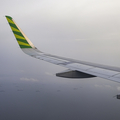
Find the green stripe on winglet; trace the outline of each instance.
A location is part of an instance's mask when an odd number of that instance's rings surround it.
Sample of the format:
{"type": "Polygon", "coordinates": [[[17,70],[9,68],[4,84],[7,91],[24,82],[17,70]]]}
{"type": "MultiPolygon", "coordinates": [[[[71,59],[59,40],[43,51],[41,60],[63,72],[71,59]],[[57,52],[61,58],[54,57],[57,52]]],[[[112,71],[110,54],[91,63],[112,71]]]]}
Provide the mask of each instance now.
{"type": "Polygon", "coordinates": [[[5,16],[5,17],[10,19],[11,21],[12,19],[12,17],[8,16],[5,16]]]}
{"type": "Polygon", "coordinates": [[[20,48],[31,48],[33,47],[29,46],[20,45],[19,44],[20,48]]]}
{"type": "Polygon", "coordinates": [[[17,38],[17,42],[18,41],[29,44],[26,40],[20,39],[17,38]]]}
{"type": "Polygon", "coordinates": [[[24,37],[21,32],[19,32],[13,31],[13,33],[22,37],[24,37]]]}

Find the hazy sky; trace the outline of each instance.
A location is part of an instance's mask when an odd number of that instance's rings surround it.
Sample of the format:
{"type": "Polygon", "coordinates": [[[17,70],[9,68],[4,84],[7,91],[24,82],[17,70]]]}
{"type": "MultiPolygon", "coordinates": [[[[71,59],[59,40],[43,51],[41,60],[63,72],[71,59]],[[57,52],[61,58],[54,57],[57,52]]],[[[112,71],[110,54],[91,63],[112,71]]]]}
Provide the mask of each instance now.
{"type": "Polygon", "coordinates": [[[77,55],[75,57],[82,54],[81,51],[85,53],[85,56],[89,52],[96,55],[96,52],[102,54],[111,52],[116,54],[120,52],[120,46],[119,48],[120,40],[120,23],[119,25],[120,17],[120,9],[119,5],[120,1],[118,0],[90,0],[92,1],[86,0],[49,0],[33,0],[25,1],[19,0],[13,1],[9,1],[3,0],[5,1],[1,1],[1,9],[0,7],[1,20],[0,24],[2,29],[1,30],[1,39],[7,40],[10,38],[9,43],[13,42],[12,44],[17,45],[12,39],[14,38],[12,34],[9,33],[10,30],[4,16],[8,15],[12,16],[21,28],[27,35],[30,40],[39,48],[48,52],[54,52],[54,54],[63,54],[66,56],[67,53],[71,58],[70,48],[72,53],[77,55]],[[3,35],[7,32],[7,36],[3,35]],[[65,50],[64,54],[61,50],[65,50]]]}
{"type": "Polygon", "coordinates": [[[120,92],[120,84],[100,78],[83,79],[79,80],[59,78],[55,76],[55,73],[60,72],[66,69],[49,63],[32,58],[24,54],[20,49],[16,41],[5,17],[5,15],[10,15],[20,27],[37,48],[42,51],[60,56],[63,56],[75,59],[89,61],[97,63],[120,67],[120,0],[23,0],[0,0],[0,100],[0,119],[7,118],[4,120],[11,119],[11,120],[18,119],[37,119],[35,120],[44,119],[71,120],[75,119],[77,120],[100,119],[119,120],[120,101],[112,97],[120,92]]]}

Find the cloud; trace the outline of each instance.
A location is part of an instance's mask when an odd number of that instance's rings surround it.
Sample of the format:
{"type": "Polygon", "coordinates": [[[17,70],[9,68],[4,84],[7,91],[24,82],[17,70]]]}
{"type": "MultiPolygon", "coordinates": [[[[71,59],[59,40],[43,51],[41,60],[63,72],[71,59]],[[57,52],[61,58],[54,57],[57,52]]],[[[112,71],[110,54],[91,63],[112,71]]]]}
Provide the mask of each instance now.
{"type": "Polygon", "coordinates": [[[53,74],[48,72],[45,72],[46,75],[53,76],[53,74]]]}
{"type": "Polygon", "coordinates": [[[120,91],[120,87],[117,87],[117,90],[120,91]]]}
{"type": "Polygon", "coordinates": [[[100,87],[100,88],[104,86],[96,84],[95,83],[95,87],[100,87]]]}
{"type": "Polygon", "coordinates": [[[24,81],[37,82],[38,82],[38,80],[33,78],[20,78],[20,80],[24,81]]]}
{"type": "Polygon", "coordinates": [[[112,86],[108,85],[103,85],[108,88],[112,88],[112,86]]]}
{"type": "Polygon", "coordinates": [[[79,41],[88,40],[90,39],[75,39],[75,41],[79,41]]]}
{"type": "Polygon", "coordinates": [[[95,87],[103,88],[102,87],[108,88],[112,88],[112,86],[108,85],[101,85],[95,84],[95,87]]]}
{"type": "Polygon", "coordinates": [[[25,73],[25,70],[20,70],[21,73],[25,73]]]}

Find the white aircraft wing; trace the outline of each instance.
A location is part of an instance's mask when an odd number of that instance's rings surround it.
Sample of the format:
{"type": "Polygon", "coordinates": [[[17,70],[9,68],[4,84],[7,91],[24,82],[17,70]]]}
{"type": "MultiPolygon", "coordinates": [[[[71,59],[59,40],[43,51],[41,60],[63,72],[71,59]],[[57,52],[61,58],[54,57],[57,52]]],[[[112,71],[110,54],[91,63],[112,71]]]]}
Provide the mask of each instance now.
{"type": "Polygon", "coordinates": [[[38,50],[26,36],[18,26],[12,18],[13,17],[7,16],[6,17],[8,22],[11,28],[18,43],[23,52],[35,58],[42,60],[58,65],[68,68],[68,70],[60,73],[57,73],[56,76],[70,78],[82,78],[99,77],[104,78],[112,81],[119,82],[120,82],[120,68],[109,66],[97,64],[83,61],[76,60],[68,58],[61,57],[53,55],[47,54],[38,50]]]}

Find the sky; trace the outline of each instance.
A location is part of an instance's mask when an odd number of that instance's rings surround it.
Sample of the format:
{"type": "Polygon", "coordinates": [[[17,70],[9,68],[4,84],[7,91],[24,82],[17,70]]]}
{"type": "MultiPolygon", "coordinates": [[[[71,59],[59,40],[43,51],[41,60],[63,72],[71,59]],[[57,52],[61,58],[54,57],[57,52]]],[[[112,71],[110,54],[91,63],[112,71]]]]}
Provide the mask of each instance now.
{"type": "Polygon", "coordinates": [[[113,120],[113,119],[118,120],[120,119],[119,113],[120,109],[120,101],[113,97],[119,93],[120,93],[120,84],[115,82],[100,78],[80,79],[69,79],[56,77],[55,74],[65,70],[65,68],[32,58],[24,54],[20,49],[11,30],[5,17],[5,15],[11,16],[27,36],[39,50],[43,51],[43,52],[74,59],[113,66],[120,67],[120,23],[120,1],[118,0],[56,0],[25,0],[27,1],[19,0],[0,0],[0,37],[0,109],[0,119],[5,120],[11,119],[14,120],[19,120],[23,119],[36,120],[42,119],[47,120],[64,120],[68,119],[85,120],[91,119],[96,120],[106,119],[113,120]]]}

